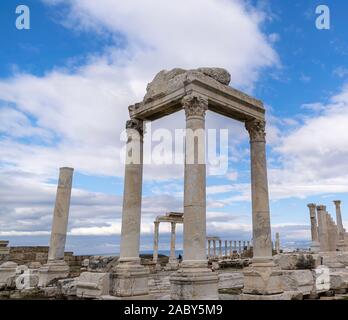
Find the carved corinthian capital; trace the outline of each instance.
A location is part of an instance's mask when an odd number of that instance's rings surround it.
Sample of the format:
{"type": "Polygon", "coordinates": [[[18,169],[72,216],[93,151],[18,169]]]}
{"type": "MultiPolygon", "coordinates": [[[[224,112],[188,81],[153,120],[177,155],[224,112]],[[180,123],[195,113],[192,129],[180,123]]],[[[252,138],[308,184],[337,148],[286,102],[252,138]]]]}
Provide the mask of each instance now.
{"type": "Polygon", "coordinates": [[[136,119],[131,119],[126,122],[126,129],[133,129],[137,131],[142,137],[144,133],[144,124],[142,120],[136,119]]]}
{"type": "Polygon", "coordinates": [[[208,101],[207,99],[197,95],[186,95],[182,100],[182,104],[184,111],[185,109],[186,118],[191,117],[197,117],[204,118],[206,112],[208,108],[208,101]]]}
{"type": "Polygon", "coordinates": [[[265,121],[263,120],[254,119],[246,122],[245,125],[246,128],[249,133],[250,137],[250,141],[261,141],[265,142],[265,135],[266,137],[265,128],[265,121]]]}

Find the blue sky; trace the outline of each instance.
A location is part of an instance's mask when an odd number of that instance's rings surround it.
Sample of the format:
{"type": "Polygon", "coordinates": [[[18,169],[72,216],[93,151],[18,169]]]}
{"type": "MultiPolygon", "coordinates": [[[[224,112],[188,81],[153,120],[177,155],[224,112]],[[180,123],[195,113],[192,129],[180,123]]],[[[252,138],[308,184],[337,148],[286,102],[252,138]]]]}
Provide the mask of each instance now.
{"type": "MultiPolygon", "coordinates": [[[[266,1],[199,0],[173,1],[87,1],[51,0],[18,2],[6,0],[0,3],[0,62],[0,238],[10,239],[12,245],[35,244],[46,245],[48,241],[59,166],[73,166],[75,170],[67,249],[80,253],[118,253],[123,185],[123,167],[119,155],[122,145],[120,134],[128,117],[127,106],[141,100],[150,81],[158,71],[175,67],[190,68],[205,66],[225,67],[232,75],[232,86],[263,100],[267,110],[268,159],[271,206],[272,232],[280,231],[283,245],[309,241],[310,235],[307,203],[325,204],[334,216],[333,200],[341,199],[345,223],[348,228],[347,200],[348,182],[348,138],[346,132],[348,117],[348,29],[346,25],[348,6],[344,1],[266,1]],[[15,9],[20,3],[30,7],[31,30],[17,30],[15,9]],[[331,21],[330,30],[317,30],[315,9],[320,3],[330,7],[331,21]]],[[[207,233],[228,240],[249,240],[251,236],[251,219],[249,153],[247,133],[241,124],[208,112],[206,128],[229,129],[229,172],[222,176],[207,176],[207,233]]],[[[149,165],[144,168],[142,235],[141,248],[146,251],[152,247],[152,222],[157,215],[182,210],[183,173],[181,165],[161,166],[149,165]]],[[[153,123],[153,128],[184,128],[184,117],[182,112],[153,123]]],[[[168,249],[169,229],[165,225],[161,229],[161,248],[168,249]]],[[[179,228],[177,247],[181,248],[181,233],[179,228]]]]}

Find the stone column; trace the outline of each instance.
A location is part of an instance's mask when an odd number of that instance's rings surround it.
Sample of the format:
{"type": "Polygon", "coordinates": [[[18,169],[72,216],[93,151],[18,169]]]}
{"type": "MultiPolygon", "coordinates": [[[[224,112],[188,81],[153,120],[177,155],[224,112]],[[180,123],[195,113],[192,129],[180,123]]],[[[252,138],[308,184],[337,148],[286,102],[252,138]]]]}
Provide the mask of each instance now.
{"type": "Polygon", "coordinates": [[[228,243],[226,239],[225,241],[225,257],[229,256],[228,255],[228,243]]]}
{"type": "Polygon", "coordinates": [[[184,252],[182,265],[180,270],[171,276],[171,298],[176,300],[199,299],[218,299],[218,278],[217,274],[208,269],[208,265],[205,252],[206,230],[206,176],[205,153],[205,114],[208,108],[208,100],[198,95],[191,94],[183,97],[182,104],[186,117],[185,158],[184,191],[184,252]]]}
{"type": "Polygon", "coordinates": [[[148,295],[148,272],[140,263],[139,253],[140,243],[141,210],[142,190],[143,160],[143,142],[144,126],[143,121],[136,119],[130,119],[126,124],[127,137],[125,173],[124,182],[122,221],[121,235],[120,256],[116,271],[113,276],[115,280],[114,283],[113,293],[117,296],[123,297],[144,295],[148,295]]]}
{"type": "Polygon", "coordinates": [[[219,240],[219,258],[223,257],[222,256],[222,240],[219,240]]]}
{"type": "Polygon", "coordinates": [[[337,247],[339,251],[346,251],[345,236],[346,231],[343,226],[342,220],[341,209],[341,201],[339,200],[335,200],[334,202],[336,210],[336,220],[338,231],[338,243],[337,247]]]}
{"type": "Polygon", "coordinates": [[[250,241],[247,241],[247,249],[250,250],[250,241]]]}
{"type": "Polygon", "coordinates": [[[307,205],[309,209],[310,213],[311,231],[312,244],[311,245],[311,251],[313,251],[315,253],[319,252],[320,248],[318,233],[318,228],[316,216],[316,204],[311,203],[307,205]]]}
{"type": "Polygon", "coordinates": [[[241,255],[242,251],[242,246],[241,241],[238,242],[239,245],[239,249],[238,250],[241,255]]]}
{"type": "Polygon", "coordinates": [[[229,244],[229,256],[232,257],[233,253],[232,242],[230,239],[229,244]]]}
{"type": "Polygon", "coordinates": [[[158,260],[158,252],[159,234],[159,221],[154,221],[154,241],[153,258],[153,262],[157,264],[158,260]]]}
{"type": "Polygon", "coordinates": [[[318,226],[318,234],[320,246],[320,250],[321,252],[325,252],[329,251],[329,244],[328,229],[326,211],[326,206],[322,205],[318,205],[320,206],[317,206],[318,226]]]}
{"type": "Polygon", "coordinates": [[[238,253],[237,242],[238,241],[234,241],[234,252],[235,250],[237,254],[238,253]]]}
{"type": "Polygon", "coordinates": [[[280,252],[280,237],[278,231],[276,234],[275,249],[276,253],[279,254],[280,252]]]}
{"type": "Polygon", "coordinates": [[[58,185],[57,190],[53,218],[50,243],[48,255],[48,262],[40,269],[39,282],[39,286],[46,287],[52,280],[67,277],[69,273],[69,268],[64,259],[64,255],[67,232],[70,205],[72,184],[73,172],[73,168],[62,167],[64,168],[60,168],[58,185]]]}
{"type": "Polygon", "coordinates": [[[272,252],[271,230],[267,174],[265,128],[265,121],[256,119],[246,121],[245,125],[250,137],[251,178],[252,208],[253,247],[253,257],[251,267],[245,269],[244,276],[244,280],[243,299],[253,299],[253,295],[268,295],[280,294],[283,292],[281,275],[282,275],[280,268],[276,267],[273,261],[272,252]]]}
{"type": "Polygon", "coordinates": [[[217,257],[216,256],[216,240],[215,239],[211,241],[213,241],[213,258],[217,257]]]}
{"type": "Polygon", "coordinates": [[[167,270],[176,270],[178,267],[178,262],[176,258],[175,252],[175,248],[176,234],[175,235],[176,229],[176,224],[175,222],[171,222],[171,234],[170,251],[170,255],[169,260],[167,266],[167,270]]]}
{"type": "Polygon", "coordinates": [[[212,240],[208,239],[208,256],[209,260],[211,256],[211,241],[212,240]]]}

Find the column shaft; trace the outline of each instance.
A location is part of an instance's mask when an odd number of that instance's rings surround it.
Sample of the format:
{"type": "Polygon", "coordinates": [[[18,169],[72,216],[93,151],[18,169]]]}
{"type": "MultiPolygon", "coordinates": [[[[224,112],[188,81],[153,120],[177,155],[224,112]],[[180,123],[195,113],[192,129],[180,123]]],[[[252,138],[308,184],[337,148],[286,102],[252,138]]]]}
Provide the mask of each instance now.
{"type": "Polygon", "coordinates": [[[176,260],[175,249],[176,233],[176,224],[175,222],[171,222],[171,234],[170,251],[170,260],[172,261],[176,260]]]}
{"type": "Polygon", "coordinates": [[[71,195],[73,172],[73,168],[60,168],[59,178],[56,196],[55,206],[54,210],[52,228],[51,234],[50,245],[48,256],[48,261],[60,260],[64,260],[64,255],[66,239],[68,222],[71,195]]]}
{"type": "Polygon", "coordinates": [[[246,128],[248,131],[250,136],[251,168],[252,202],[252,215],[253,237],[253,264],[262,263],[272,263],[272,251],[271,228],[270,220],[269,199],[267,173],[266,152],[265,129],[265,121],[255,120],[246,122],[246,128]]]}
{"type": "Polygon", "coordinates": [[[194,96],[186,96],[182,102],[186,117],[185,157],[184,192],[184,249],[183,266],[188,265],[207,266],[207,262],[205,250],[206,232],[206,176],[205,153],[205,113],[208,107],[208,102],[204,99],[194,96]]]}
{"type": "Polygon", "coordinates": [[[139,256],[140,236],[141,214],[142,186],[143,164],[143,122],[139,120],[133,119],[126,122],[126,126],[128,139],[127,146],[124,185],[122,223],[121,235],[120,258],[120,262],[140,262],[139,256]]]}
{"type": "Polygon", "coordinates": [[[159,234],[159,223],[160,222],[156,221],[154,223],[154,243],[153,258],[153,262],[156,263],[157,263],[158,259],[158,252],[159,234]]]}

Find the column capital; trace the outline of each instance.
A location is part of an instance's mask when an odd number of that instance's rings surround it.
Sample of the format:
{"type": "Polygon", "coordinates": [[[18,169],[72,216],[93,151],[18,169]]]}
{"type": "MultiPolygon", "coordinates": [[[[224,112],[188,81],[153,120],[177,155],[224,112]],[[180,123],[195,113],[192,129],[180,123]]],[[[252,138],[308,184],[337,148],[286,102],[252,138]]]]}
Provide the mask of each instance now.
{"type": "Polygon", "coordinates": [[[328,208],[324,205],[318,205],[317,208],[318,211],[326,211],[326,208],[328,208]]]}
{"type": "Polygon", "coordinates": [[[333,201],[336,207],[339,207],[341,204],[341,200],[335,200],[333,201]]]}
{"type": "Polygon", "coordinates": [[[182,106],[185,111],[186,118],[195,117],[204,119],[206,111],[208,110],[208,99],[198,95],[190,94],[191,95],[187,95],[181,100],[182,106]]]}
{"type": "Polygon", "coordinates": [[[251,142],[257,141],[261,142],[265,142],[266,133],[265,130],[266,122],[263,120],[253,119],[245,122],[245,127],[249,133],[251,142]]]}
{"type": "Polygon", "coordinates": [[[141,120],[133,118],[134,119],[127,120],[126,123],[126,129],[132,129],[137,131],[142,137],[144,133],[145,133],[144,122],[141,120]]]}
{"type": "Polygon", "coordinates": [[[307,206],[308,208],[314,210],[312,209],[316,209],[317,205],[316,207],[316,204],[312,203],[309,203],[307,206]]]}

